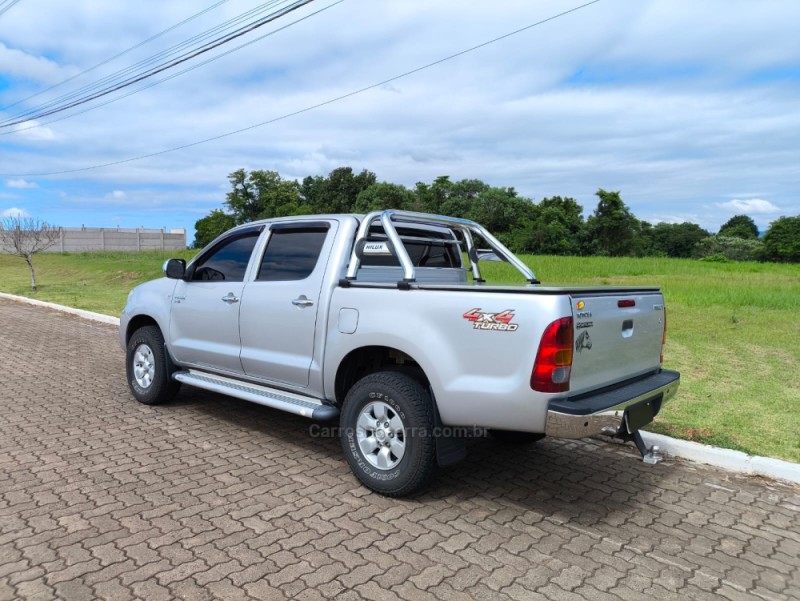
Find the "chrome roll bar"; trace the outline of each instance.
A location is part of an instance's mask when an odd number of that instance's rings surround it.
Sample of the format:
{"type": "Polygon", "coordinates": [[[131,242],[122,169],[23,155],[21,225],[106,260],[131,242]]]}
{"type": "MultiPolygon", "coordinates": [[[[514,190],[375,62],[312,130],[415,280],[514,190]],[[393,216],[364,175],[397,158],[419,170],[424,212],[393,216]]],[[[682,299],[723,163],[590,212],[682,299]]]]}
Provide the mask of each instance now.
{"type": "Polygon", "coordinates": [[[515,267],[529,283],[539,284],[533,272],[506,247],[483,227],[474,221],[459,218],[415,212],[390,209],[382,211],[374,211],[365,216],[358,229],[346,276],[347,280],[354,280],[361,263],[356,251],[359,242],[368,238],[370,228],[375,221],[379,221],[402,267],[404,282],[412,282],[416,280],[416,270],[395,227],[395,222],[431,224],[448,227],[462,232],[470,261],[472,274],[475,281],[482,282],[478,261],[477,251],[472,237],[473,233],[484,239],[498,256],[515,267]]]}

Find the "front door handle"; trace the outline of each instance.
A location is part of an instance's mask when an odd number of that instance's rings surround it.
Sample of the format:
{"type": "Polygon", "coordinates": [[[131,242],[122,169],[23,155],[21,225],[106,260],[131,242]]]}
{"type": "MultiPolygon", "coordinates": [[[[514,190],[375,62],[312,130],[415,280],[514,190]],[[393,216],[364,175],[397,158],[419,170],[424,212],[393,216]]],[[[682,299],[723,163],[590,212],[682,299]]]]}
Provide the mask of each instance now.
{"type": "Polygon", "coordinates": [[[222,301],[230,304],[234,303],[239,302],[239,298],[235,296],[232,292],[230,292],[224,297],[222,297],[222,301]]]}
{"type": "Polygon", "coordinates": [[[313,306],[314,302],[313,300],[309,299],[304,295],[301,295],[300,297],[292,300],[292,304],[296,306],[301,308],[313,306]]]}

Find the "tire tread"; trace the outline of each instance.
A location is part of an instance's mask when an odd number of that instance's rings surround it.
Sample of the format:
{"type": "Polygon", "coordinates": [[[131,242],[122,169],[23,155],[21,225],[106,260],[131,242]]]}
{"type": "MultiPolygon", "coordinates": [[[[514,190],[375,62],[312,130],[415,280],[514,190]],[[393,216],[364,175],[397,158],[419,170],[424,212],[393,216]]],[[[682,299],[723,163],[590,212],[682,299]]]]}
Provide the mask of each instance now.
{"type": "Polygon", "coordinates": [[[149,325],[137,329],[130,338],[126,354],[126,376],[133,395],[140,403],[147,405],[158,405],[169,401],[178,393],[181,383],[171,379],[171,374],[169,370],[164,339],[159,326],[149,325]],[[132,375],[131,356],[135,348],[142,343],[146,343],[152,350],[156,359],[156,375],[146,395],[142,395],[136,392],[132,383],[132,375]]]}
{"type": "MultiPolygon", "coordinates": [[[[428,485],[434,477],[437,471],[435,441],[433,436],[434,416],[430,395],[417,380],[406,374],[396,370],[371,373],[361,379],[348,392],[342,409],[342,427],[346,428],[345,420],[348,413],[348,402],[362,394],[362,389],[374,388],[378,386],[394,391],[405,400],[403,410],[408,413],[413,412],[413,419],[407,420],[426,428],[430,435],[414,437],[415,442],[421,444],[421,459],[415,467],[415,472],[401,487],[392,489],[384,486],[376,486],[374,482],[366,479],[360,470],[352,469],[359,480],[374,491],[389,497],[402,497],[411,495],[428,485]]],[[[346,457],[350,462],[350,451],[343,435],[342,444],[346,457]]]]}

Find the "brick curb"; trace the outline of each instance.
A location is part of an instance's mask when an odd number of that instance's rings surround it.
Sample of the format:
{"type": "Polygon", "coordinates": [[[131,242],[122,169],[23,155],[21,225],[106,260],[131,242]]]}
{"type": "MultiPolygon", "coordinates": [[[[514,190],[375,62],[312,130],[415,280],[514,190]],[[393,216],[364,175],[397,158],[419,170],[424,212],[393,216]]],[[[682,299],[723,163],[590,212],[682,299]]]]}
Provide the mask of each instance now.
{"type": "MultiPolygon", "coordinates": [[[[663,435],[642,431],[643,438],[648,446],[658,445],[663,452],[669,455],[735,472],[772,478],[800,484],[800,464],[766,457],[748,455],[742,452],[673,438],[663,435]]],[[[83,318],[108,324],[119,326],[119,318],[25,297],[0,292],[0,298],[48,308],[79,316],[83,318]]]]}
{"type": "Polygon", "coordinates": [[[642,431],[642,437],[648,446],[658,445],[662,451],[671,456],[678,457],[736,472],[753,475],[757,475],[800,484],[800,464],[782,460],[759,456],[752,456],[740,451],[716,447],[695,442],[672,438],[664,435],[642,431]]]}
{"type": "Polygon", "coordinates": [[[0,292],[0,298],[47,308],[79,316],[83,318],[108,324],[119,326],[120,322],[119,318],[114,317],[94,312],[83,310],[62,305],[33,299],[27,297],[0,292]]]}

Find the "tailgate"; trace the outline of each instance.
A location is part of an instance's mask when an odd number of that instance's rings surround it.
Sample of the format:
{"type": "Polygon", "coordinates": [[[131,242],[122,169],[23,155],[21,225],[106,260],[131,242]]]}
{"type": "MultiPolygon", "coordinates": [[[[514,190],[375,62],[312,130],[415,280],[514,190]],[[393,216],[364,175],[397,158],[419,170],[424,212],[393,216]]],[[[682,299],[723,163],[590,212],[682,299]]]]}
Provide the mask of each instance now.
{"type": "Polygon", "coordinates": [[[618,292],[610,294],[571,295],[574,333],[574,350],[570,384],[570,395],[613,384],[660,368],[661,347],[665,317],[663,295],[659,292],[618,292]]]}

